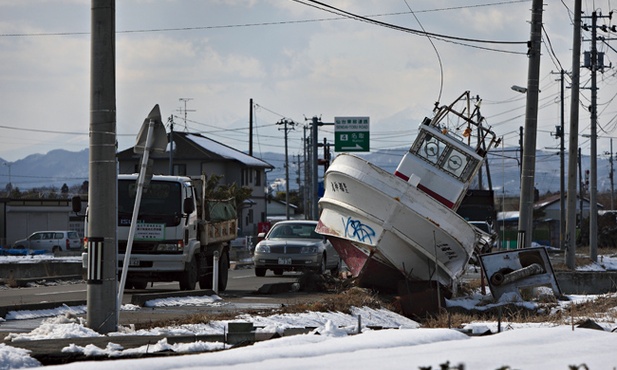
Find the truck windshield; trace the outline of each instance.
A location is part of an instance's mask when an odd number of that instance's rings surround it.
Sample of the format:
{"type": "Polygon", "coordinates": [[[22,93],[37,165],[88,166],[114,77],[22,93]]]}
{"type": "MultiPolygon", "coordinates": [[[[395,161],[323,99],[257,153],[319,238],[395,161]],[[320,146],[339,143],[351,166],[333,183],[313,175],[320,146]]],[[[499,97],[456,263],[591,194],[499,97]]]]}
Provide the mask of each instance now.
{"type": "MultiPolygon", "coordinates": [[[[180,216],[182,209],[181,184],[176,182],[155,181],[151,181],[149,185],[143,192],[140,207],[140,215],[159,215],[180,216]]],[[[119,213],[127,213],[131,214],[134,206],[137,189],[137,183],[133,180],[122,180],[118,182],[118,209],[119,213]]]]}

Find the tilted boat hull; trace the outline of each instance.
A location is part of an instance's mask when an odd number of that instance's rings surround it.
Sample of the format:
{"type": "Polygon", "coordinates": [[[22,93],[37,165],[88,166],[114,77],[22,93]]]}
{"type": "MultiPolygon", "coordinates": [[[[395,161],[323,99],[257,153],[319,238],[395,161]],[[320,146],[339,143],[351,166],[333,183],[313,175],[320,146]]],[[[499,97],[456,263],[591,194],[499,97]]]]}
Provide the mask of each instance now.
{"type": "MultiPolygon", "coordinates": [[[[375,249],[366,249],[367,246],[360,243],[354,243],[349,240],[329,235],[328,238],[339,255],[343,260],[359,286],[387,291],[396,291],[398,282],[405,279],[405,276],[383,257],[379,251],[375,249]]],[[[326,232],[327,228],[320,222],[316,230],[322,230],[321,233],[326,234],[331,234],[326,232]]],[[[332,234],[337,233],[333,230],[332,234]]]]}
{"type": "Polygon", "coordinates": [[[375,285],[396,289],[392,285],[406,277],[413,280],[435,280],[447,286],[464,271],[478,240],[475,229],[451,209],[428,195],[413,185],[356,156],[341,153],[327,170],[325,181],[325,192],[319,203],[322,210],[316,231],[328,237],[354,275],[375,285]]]}

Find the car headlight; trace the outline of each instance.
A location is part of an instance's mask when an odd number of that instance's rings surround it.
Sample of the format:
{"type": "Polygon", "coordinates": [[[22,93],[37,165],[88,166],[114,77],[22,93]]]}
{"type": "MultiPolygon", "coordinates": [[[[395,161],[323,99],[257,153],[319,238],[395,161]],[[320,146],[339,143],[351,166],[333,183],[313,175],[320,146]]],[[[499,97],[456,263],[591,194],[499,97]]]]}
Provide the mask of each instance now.
{"type": "Polygon", "coordinates": [[[318,246],[304,246],[303,248],[302,246],[301,253],[304,254],[314,254],[318,253],[319,249],[318,246]]]}
{"type": "Polygon", "coordinates": [[[156,250],[162,252],[182,252],[183,250],[184,244],[182,240],[178,240],[178,241],[174,243],[175,242],[160,243],[157,245],[156,250]]]}
{"type": "Polygon", "coordinates": [[[265,244],[258,244],[255,249],[255,252],[258,253],[270,253],[270,249],[269,245],[265,244]]]}

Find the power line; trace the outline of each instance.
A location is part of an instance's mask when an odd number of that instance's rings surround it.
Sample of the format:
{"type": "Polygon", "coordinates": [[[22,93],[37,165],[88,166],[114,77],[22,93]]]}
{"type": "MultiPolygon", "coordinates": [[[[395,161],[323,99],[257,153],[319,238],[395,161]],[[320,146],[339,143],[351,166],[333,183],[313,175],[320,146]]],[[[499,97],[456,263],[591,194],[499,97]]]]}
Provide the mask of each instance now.
{"type": "MultiPolygon", "coordinates": [[[[37,129],[24,127],[15,127],[3,125],[0,125],[0,129],[5,129],[19,131],[36,132],[54,134],[64,134],[68,135],[87,136],[90,134],[87,132],[68,131],[52,130],[37,129]]],[[[120,134],[116,133],[116,136],[136,136],[138,133],[124,134],[120,134]]]]}
{"type": "Polygon", "coordinates": [[[23,131],[35,132],[48,133],[58,134],[77,135],[88,135],[88,133],[86,132],[63,131],[53,130],[48,130],[38,129],[19,127],[15,127],[0,125],[0,128],[12,130],[23,131]]]}
{"type": "Polygon", "coordinates": [[[316,8],[353,19],[369,23],[388,28],[423,36],[429,36],[440,39],[444,41],[450,40],[459,41],[479,43],[494,44],[517,45],[523,44],[527,45],[528,41],[513,41],[487,40],[477,39],[440,34],[413,29],[396,25],[389,23],[383,22],[343,10],[339,8],[314,0],[292,0],[304,5],[313,6],[310,4],[306,4],[305,1],[314,4],[321,6],[323,8],[316,7],[316,8]]]}
{"type": "MultiPolygon", "coordinates": [[[[224,25],[187,27],[165,28],[159,28],[116,31],[116,34],[147,33],[162,32],[170,32],[193,31],[217,29],[254,27],[273,26],[291,24],[311,23],[343,20],[349,18],[342,16],[333,18],[323,18],[303,20],[288,20],[282,21],[260,22],[224,25]]],[[[90,35],[90,31],[69,31],[65,32],[17,33],[8,33],[0,34],[0,37],[34,37],[57,36],[71,36],[90,35]]],[[[496,3],[489,3],[469,5],[416,11],[416,13],[424,13],[455,10],[482,7],[529,2],[529,0],[513,0],[509,1],[504,1],[496,3]]],[[[388,13],[369,15],[371,17],[382,17],[400,15],[406,15],[410,12],[397,12],[393,13],[388,13]]]]}

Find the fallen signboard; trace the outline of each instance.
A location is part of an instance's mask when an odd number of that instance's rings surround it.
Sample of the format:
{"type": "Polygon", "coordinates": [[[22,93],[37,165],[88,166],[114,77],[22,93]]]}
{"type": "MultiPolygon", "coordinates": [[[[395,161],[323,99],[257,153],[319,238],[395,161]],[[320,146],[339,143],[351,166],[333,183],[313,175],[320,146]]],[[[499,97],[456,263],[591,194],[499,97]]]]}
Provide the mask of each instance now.
{"type": "Polygon", "coordinates": [[[480,255],[480,259],[481,265],[487,279],[493,298],[497,301],[506,293],[515,293],[520,296],[523,290],[541,287],[550,287],[557,298],[561,296],[561,292],[553,271],[551,263],[546,249],[542,247],[528,248],[480,255]]]}

